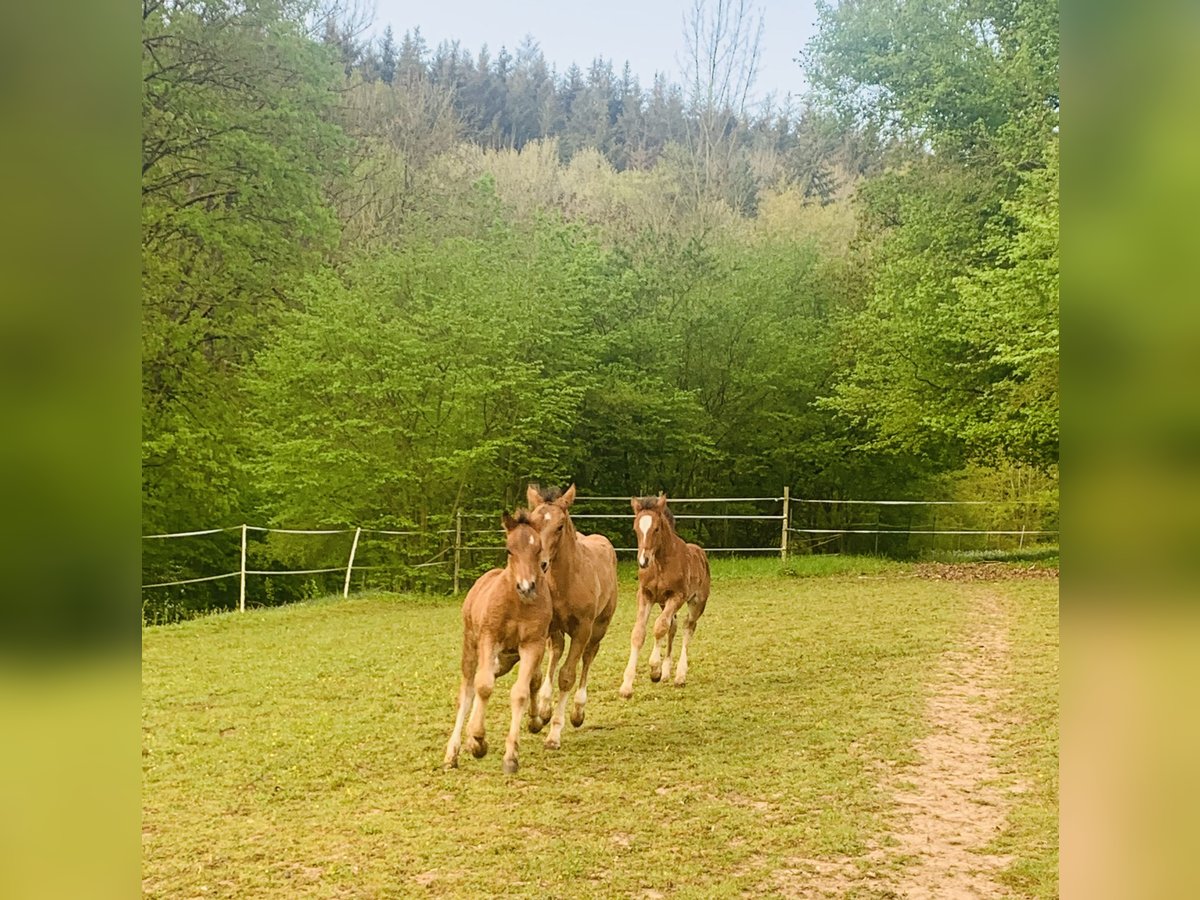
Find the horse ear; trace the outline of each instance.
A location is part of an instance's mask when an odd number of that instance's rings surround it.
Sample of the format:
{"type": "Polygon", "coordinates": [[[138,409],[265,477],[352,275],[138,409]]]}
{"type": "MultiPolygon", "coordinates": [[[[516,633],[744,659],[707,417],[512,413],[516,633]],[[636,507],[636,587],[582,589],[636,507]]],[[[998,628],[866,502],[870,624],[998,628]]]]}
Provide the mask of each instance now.
{"type": "Polygon", "coordinates": [[[502,513],[502,523],[506,531],[510,532],[518,525],[517,521],[506,512],[502,513]]]}
{"type": "Polygon", "coordinates": [[[667,503],[667,498],[666,493],[660,492],[658,496],[656,504],[656,508],[660,511],[665,510],[667,503]]]}
{"type": "Polygon", "coordinates": [[[640,510],[639,502],[637,497],[631,497],[631,505],[632,509],[635,514],[640,510]]]}
{"type": "Polygon", "coordinates": [[[572,484],[561,497],[561,502],[564,507],[570,507],[574,501],[576,496],[576,488],[575,484],[572,484]]]}
{"type": "Polygon", "coordinates": [[[541,504],[541,497],[538,486],[531,482],[527,487],[527,492],[526,497],[528,507],[531,511],[541,504]]]}

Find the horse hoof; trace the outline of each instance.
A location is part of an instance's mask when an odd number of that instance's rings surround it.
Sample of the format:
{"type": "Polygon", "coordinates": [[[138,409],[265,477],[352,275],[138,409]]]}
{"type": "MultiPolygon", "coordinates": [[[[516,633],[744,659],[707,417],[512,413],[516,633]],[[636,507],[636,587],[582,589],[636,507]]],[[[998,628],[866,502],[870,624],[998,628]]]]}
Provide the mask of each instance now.
{"type": "Polygon", "coordinates": [[[505,757],[502,768],[504,774],[514,774],[518,771],[519,765],[518,760],[515,758],[510,759],[505,757]]]}
{"type": "Polygon", "coordinates": [[[619,696],[624,699],[629,700],[633,695],[633,687],[628,687],[622,686],[619,690],[619,696]]]}
{"type": "Polygon", "coordinates": [[[577,728],[583,725],[584,719],[584,711],[580,711],[577,713],[573,712],[570,720],[572,725],[577,728]]]}
{"type": "Polygon", "coordinates": [[[661,669],[651,669],[650,674],[650,678],[651,682],[656,683],[660,682],[662,678],[662,673],[661,669]]]}
{"type": "Polygon", "coordinates": [[[458,762],[457,757],[453,758],[449,758],[444,761],[444,769],[448,771],[454,769],[458,768],[458,762]]]}
{"type": "Polygon", "coordinates": [[[544,742],[544,745],[547,750],[559,750],[561,745],[560,739],[552,737],[547,737],[544,742]]]}
{"type": "Polygon", "coordinates": [[[470,750],[473,756],[477,759],[485,757],[488,751],[488,747],[486,739],[473,739],[470,746],[470,750]]]}
{"type": "Polygon", "coordinates": [[[544,718],[534,717],[528,721],[528,728],[529,732],[535,734],[541,731],[545,724],[544,718]]]}
{"type": "Polygon", "coordinates": [[[686,685],[686,680],[681,680],[677,678],[674,681],[674,685],[677,687],[682,687],[686,685]]]}

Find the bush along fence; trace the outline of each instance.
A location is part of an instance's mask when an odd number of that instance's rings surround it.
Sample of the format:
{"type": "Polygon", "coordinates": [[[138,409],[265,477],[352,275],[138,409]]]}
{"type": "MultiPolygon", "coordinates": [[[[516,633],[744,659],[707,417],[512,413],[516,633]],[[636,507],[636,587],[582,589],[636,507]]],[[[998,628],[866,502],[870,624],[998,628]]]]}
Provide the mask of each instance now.
{"type": "MultiPolygon", "coordinates": [[[[503,535],[498,513],[457,510],[450,516],[431,516],[424,528],[394,529],[373,528],[297,529],[244,525],[143,537],[143,619],[149,623],[171,622],[211,610],[244,609],[354,590],[460,592],[485,570],[502,563],[503,535]]],[[[794,498],[786,487],[779,497],[670,498],[681,537],[702,544],[710,554],[771,554],[852,553],[910,557],[933,551],[1018,549],[1058,539],[1058,506],[1038,501],[855,500],[794,498]]],[[[628,496],[579,496],[571,513],[580,531],[606,534],[622,559],[635,553],[628,496]]]]}

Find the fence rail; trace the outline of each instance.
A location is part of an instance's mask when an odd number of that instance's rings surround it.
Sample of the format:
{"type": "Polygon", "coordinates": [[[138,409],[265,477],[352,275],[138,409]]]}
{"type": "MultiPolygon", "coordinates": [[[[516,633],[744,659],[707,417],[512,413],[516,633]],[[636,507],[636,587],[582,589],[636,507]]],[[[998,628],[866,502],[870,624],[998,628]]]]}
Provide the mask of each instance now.
{"type": "MultiPolygon", "coordinates": [[[[454,511],[454,528],[422,530],[397,530],[360,527],[317,529],[281,528],[246,525],[142,536],[144,541],[195,537],[240,531],[240,565],[237,571],[141,585],[143,590],[179,586],[239,577],[238,610],[246,610],[246,576],[287,576],[345,572],[341,594],[348,596],[353,572],[389,568],[385,566],[354,564],[362,535],[437,537],[447,540],[445,546],[423,562],[411,564],[408,568],[451,567],[454,593],[459,593],[464,553],[497,552],[503,546],[476,542],[480,535],[503,535],[503,529],[463,528],[463,519],[493,518],[495,514],[454,511]],[[322,536],[354,534],[347,564],[338,566],[302,569],[252,569],[247,566],[247,536],[248,532],[322,536]]],[[[784,560],[789,556],[791,535],[814,536],[876,535],[876,551],[879,535],[902,536],[970,535],[1019,537],[1022,548],[1026,538],[1058,535],[1058,530],[1019,528],[994,529],[938,528],[936,512],[931,527],[912,527],[900,528],[881,527],[877,516],[874,527],[862,527],[871,523],[851,523],[844,527],[796,527],[793,523],[793,505],[855,506],[1012,507],[1045,505],[1033,500],[873,500],[793,498],[787,486],[780,496],[671,498],[671,505],[726,503],[780,503],[779,513],[675,514],[677,520],[780,522],[778,543],[753,546],[705,546],[709,552],[748,553],[776,553],[784,560]]],[[[633,511],[621,512],[572,512],[572,519],[607,520],[633,520],[633,511]]],[[[629,502],[629,496],[579,496],[576,503],[629,502]]],[[[828,537],[808,542],[808,550],[828,543],[828,537]]],[[[636,553],[636,547],[615,547],[617,553],[636,553]]]]}

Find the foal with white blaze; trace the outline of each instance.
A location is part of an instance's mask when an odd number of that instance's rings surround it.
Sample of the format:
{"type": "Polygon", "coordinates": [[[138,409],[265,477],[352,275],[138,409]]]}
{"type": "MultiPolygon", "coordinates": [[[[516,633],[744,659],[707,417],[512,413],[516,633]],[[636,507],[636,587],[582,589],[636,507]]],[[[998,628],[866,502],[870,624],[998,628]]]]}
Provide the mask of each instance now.
{"type": "Polygon", "coordinates": [[[610,541],[602,535],[583,535],[576,531],[568,511],[576,496],[574,484],[566,492],[529,485],[527,498],[533,520],[540,529],[544,548],[544,564],[550,577],[553,612],[550,633],[551,656],[545,677],[535,702],[537,712],[530,718],[530,729],[536,732],[548,718],[550,729],[545,741],[547,749],[559,749],[568,696],[575,682],[577,662],[583,661],[571,716],[572,726],[582,726],[587,698],[587,681],[590,668],[616,608],[617,598],[617,578],[616,555],[610,541]],[[559,697],[551,716],[554,673],[565,646],[565,636],[570,636],[570,648],[558,672],[559,697]]]}
{"type": "Polygon", "coordinates": [[[457,767],[463,725],[470,707],[467,748],[478,759],[487,754],[485,727],[486,707],[497,677],[507,673],[519,659],[518,675],[510,693],[511,719],[503,764],[504,773],[515,773],[518,768],[518,736],[521,717],[541,682],[540,662],[545,649],[552,613],[549,585],[541,570],[542,546],[540,534],[526,510],[518,510],[513,518],[506,514],[501,518],[506,531],[507,563],[504,569],[493,569],[481,576],[470,589],[463,603],[462,675],[455,726],[445,751],[444,763],[447,768],[457,767]]]}
{"type": "Polygon", "coordinates": [[[667,507],[667,497],[661,493],[656,497],[632,498],[631,503],[634,514],[634,528],[638,545],[638,607],[632,635],[630,655],[619,694],[626,699],[632,696],[638,658],[644,640],[651,607],[656,604],[663,608],[654,625],[655,644],[650,659],[650,676],[652,683],[670,677],[672,648],[676,629],[676,614],[685,603],[688,609],[678,664],[675,671],[675,685],[685,684],[688,665],[688,648],[698,620],[704,611],[710,593],[711,579],[706,553],[700,546],[683,541],[675,532],[673,515],[667,507]]]}

